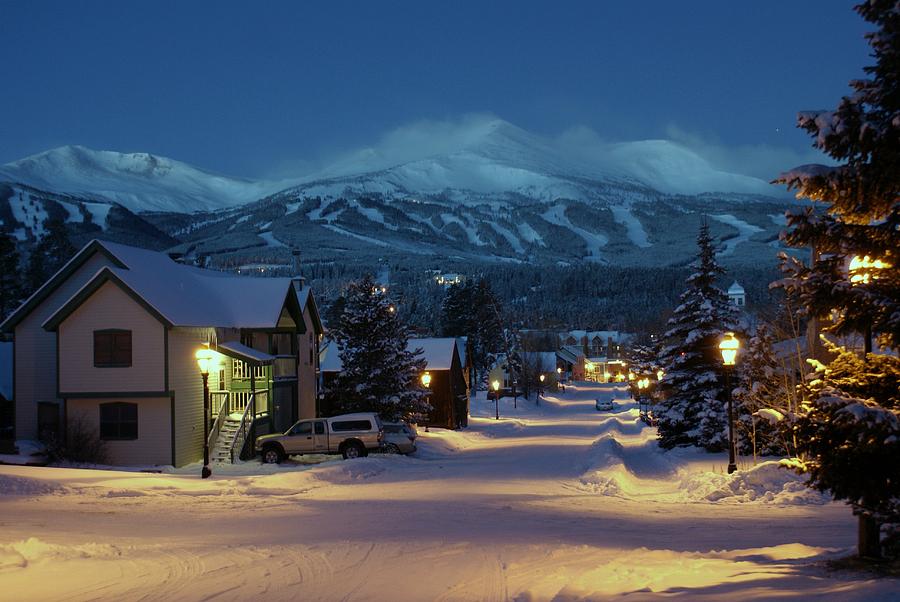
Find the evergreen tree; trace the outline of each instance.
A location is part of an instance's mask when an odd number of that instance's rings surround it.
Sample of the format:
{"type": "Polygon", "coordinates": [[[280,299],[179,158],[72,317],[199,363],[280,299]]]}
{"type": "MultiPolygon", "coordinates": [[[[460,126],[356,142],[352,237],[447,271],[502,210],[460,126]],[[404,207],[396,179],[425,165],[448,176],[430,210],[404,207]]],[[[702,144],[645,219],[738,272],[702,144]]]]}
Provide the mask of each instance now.
{"type": "Polygon", "coordinates": [[[472,388],[485,385],[488,371],[492,368],[498,353],[507,353],[511,348],[507,340],[508,333],[503,329],[502,306],[486,278],[481,278],[475,283],[467,283],[453,285],[448,289],[441,310],[441,329],[443,336],[467,337],[469,360],[476,373],[472,388]]]}
{"type": "Polygon", "coordinates": [[[425,416],[431,408],[427,401],[426,393],[419,383],[420,376],[425,369],[425,360],[421,358],[421,350],[408,351],[408,332],[395,313],[390,310],[391,303],[371,276],[367,275],[360,280],[350,284],[345,293],[345,307],[333,332],[343,369],[327,393],[339,410],[344,412],[375,411],[385,420],[418,420],[425,416]]]}
{"type": "Polygon", "coordinates": [[[5,319],[18,305],[22,299],[22,289],[21,274],[19,268],[19,255],[12,237],[4,233],[0,233],[0,320],[5,319]]]}
{"type": "Polygon", "coordinates": [[[860,518],[860,554],[864,556],[879,556],[879,531],[883,529],[887,534],[885,544],[892,555],[900,556],[900,464],[897,460],[900,456],[900,359],[891,355],[873,354],[864,359],[856,353],[830,343],[825,339],[826,348],[836,356],[827,366],[814,361],[817,371],[810,378],[806,393],[808,401],[794,417],[793,425],[803,458],[793,461],[793,467],[809,477],[810,485],[818,490],[830,492],[836,500],[845,500],[860,518]]]}
{"type": "Polygon", "coordinates": [[[75,254],[76,250],[68,238],[65,225],[61,220],[52,218],[44,222],[44,234],[32,250],[26,273],[26,284],[29,294],[41,286],[54,274],[75,254]]]}
{"type": "Polygon", "coordinates": [[[476,382],[482,386],[486,386],[487,374],[496,362],[497,354],[507,352],[506,343],[506,335],[504,331],[501,304],[491,287],[490,283],[484,278],[480,278],[474,287],[472,295],[472,321],[469,335],[471,339],[472,361],[477,374],[476,382]]]}
{"type": "Polygon", "coordinates": [[[443,337],[459,337],[468,336],[472,328],[473,318],[472,308],[474,288],[468,281],[463,283],[453,284],[448,288],[441,307],[441,332],[443,337]]]}
{"type": "Polygon", "coordinates": [[[708,225],[703,223],[697,240],[699,249],[697,261],[692,265],[696,270],[686,281],[687,287],[680,297],[681,304],[676,308],[668,323],[670,328],[664,336],[665,344],[661,356],[665,374],[661,386],[664,399],[659,403],[659,429],[660,445],[665,448],[686,445],[701,446],[712,452],[726,448],[727,441],[724,387],[720,379],[722,370],[717,345],[724,332],[734,330],[737,319],[736,310],[730,303],[726,294],[715,286],[715,280],[725,271],[717,264],[708,225]]]}
{"type": "Polygon", "coordinates": [[[788,393],[785,382],[779,373],[777,360],[773,349],[774,337],[765,323],[759,323],[748,343],[737,369],[738,381],[733,391],[736,417],[735,429],[738,441],[738,449],[744,454],[771,455],[783,455],[789,452],[789,433],[784,419],[790,412],[788,393]]]}
{"type": "MultiPolygon", "coordinates": [[[[797,196],[815,201],[825,211],[789,214],[786,240],[791,246],[815,248],[810,266],[784,256],[785,279],[780,283],[809,316],[832,320],[826,329],[838,334],[864,333],[865,351],[870,351],[870,332],[886,347],[900,349],[900,176],[900,9],[896,0],[868,0],[854,9],[878,30],[866,35],[876,64],[865,68],[866,78],[850,82],[854,93],[843,98],[834,111],[801,112],[797,124],[814,138],[813,146],[831,156],[837,166],[803,166],[781,176],[778,180],[797,190],[797,196]],[[862,258],[862,266],[852,258],[862,258]]],[[[898,451],[896,380],[892,389],[883,387],[884,375],[875,366],[894,361],[871,353],[855,361],[844,351],[821,371],[830,387],[807,392],[808,413],[800,418],[798,441],[812,485],[850,503],[860,518],[859,555],[879,555],[879,522],[900,523],[900,511],[896,503],[900,478],[896,473],[898,451]],[[836,373],[846,373],[846,378],[836,379],[836,373]]]]}

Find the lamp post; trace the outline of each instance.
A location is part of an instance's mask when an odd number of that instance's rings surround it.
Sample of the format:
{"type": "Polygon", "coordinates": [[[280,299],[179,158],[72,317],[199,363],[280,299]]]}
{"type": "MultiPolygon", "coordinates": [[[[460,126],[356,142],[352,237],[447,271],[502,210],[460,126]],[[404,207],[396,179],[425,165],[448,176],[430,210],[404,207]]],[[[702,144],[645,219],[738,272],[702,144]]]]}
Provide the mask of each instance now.
{"type": "Polygon", "coordinates": [[[197,350],[195,355],[202,378],[203,387],[204,420],[203,443],[203,467],[201,473],[201,477],[205,479],[211,476],[211,470],[209,464],[209,428],[210,398],[208,384],[208,380],[209,370],[212,359],[212,352],[208,347],[204,347],[197,350]]]}
{"type": "Polygon", "coordinates": [[[733,406],[731,388],[731,373],[735,365],[737,353],[740,345],[738,340],[732,332],[727,332],[724,336],[719,346],[723,361],[725,376],[725,384],[727,404],[729,460],[727,471],[730,474],[736,471],[733,415],[733,406]]]}
{"type": "MultiPolygon", "coordinates": [[[[430,402],[430,386],[432,379],[432,377],[428,371],[425,371],[421,377],[421,381],[423,385],[429,391],[426,395],[426,401],[430,402]]],[[[429,432],[429,426],[426,421],[425,428],[425,432],[429,432]]]]}
{"type": "Polygon", "coordinates": [[[499,421],[499,392],[500,384],[499,380],[494,380],[492,383],[492,387],[494,391],[495,401],[495,419],[499,421]]]}

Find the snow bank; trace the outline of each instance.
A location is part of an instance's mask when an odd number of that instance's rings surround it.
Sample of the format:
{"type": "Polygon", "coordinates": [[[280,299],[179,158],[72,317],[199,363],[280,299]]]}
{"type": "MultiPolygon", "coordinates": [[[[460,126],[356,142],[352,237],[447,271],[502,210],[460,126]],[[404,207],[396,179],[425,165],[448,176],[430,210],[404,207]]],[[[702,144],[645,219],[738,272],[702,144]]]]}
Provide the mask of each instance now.
{"type": "Polygon", "coordinates": [[[65,487],[51,481],[46,481],[28,477],[13,475],[0,474],[0,496],[16,496],[20,495],[31,496],[52,494],[65,492],[65,487]]]}
{"type": "Polygon", "coordinates": [[[784,505],[822,505],[831,502],[830,497],[807,487],[801,476],[781,466],[778,461],[766,461],[748,470],[741,470],[730,475],[711,472],[692,474],[681,481],[688,501],[731,502],[737,503],[762,502],[784,505]]]}
{"type": "Polygon", "coordinates": [[[118,549],[114,546],[104,544],[92,543],[77,545],[58,545],[45,542],[37,538],[32,537],[21,541],[0,545],[0,574],[8,569],[23,568],[38,562],[50,560],[57,561],[61,560],[94,558],[103,559],[115,558],[121,555],[118,549]]]}

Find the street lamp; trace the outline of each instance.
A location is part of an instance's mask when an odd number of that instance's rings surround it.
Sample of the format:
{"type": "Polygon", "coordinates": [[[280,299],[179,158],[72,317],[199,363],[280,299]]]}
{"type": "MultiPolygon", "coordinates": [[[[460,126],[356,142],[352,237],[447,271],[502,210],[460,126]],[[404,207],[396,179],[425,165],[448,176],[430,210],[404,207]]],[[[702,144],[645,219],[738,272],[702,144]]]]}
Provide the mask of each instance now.
{"type": "Polygon", "coordinates": [[[724,336],[719,346],[723,361],[725,376],[725,384],[727,404],[729,458],[729,462],[727,470],[730,474],[736,471],[733,415],[733,406],[731,388],[731,373],[736,363],[736,358],[740,344],[738,340],[732,332],[727,332],[724,336]]]}
{"type": "Polygon", "coordinates": [[[210,366],[212,362],[213,352],[207,347],[200,348],[196,351],[195,355],[202,378],[203,387],[204,420],[203,443],[203,467],[201,473],[201,477],[205,479],[211,476],[211,470],[209,464],[209,428],[210,398],[208,384],[208,378],[210,366]]]}
{"type": "MultiPolygon", "coordinates": [[[[421,377],[421,381],[424,387],[430,390],[430,385],[432,380],[432,377],[428,371],[425,371],[421,377]]],[[[426,401],[430,402],[430,391],[426,396],[426,401]]],[[[426,422],[425,431],[430,433],[429,426],[426,422]]]]}
{"type": "Polygon", "coordinates": [[[499,392],[500,384],[499,380],[495,379],[492,383],[492,387],[494,391],[495,401],[495,419],[499,421],[499,392]]]}
{"type": "MultiPolygon", "coordinates": [[[[872,259],[869,255],[862,256],[855,256],[850,260],[848,268],[849,279],[852,286],[867,284],[879,278],[878,270],[880,270],[892,267],[891,264],[881,259],[872,259]]],[[[872,333],[871,322],[867,321],[865,326],[864,337],[864,357],[869,355],[872,351],[872,333]]]]}
{"type": "Polygon", "coordinates": [[[656,374],[657,376],[657,380],[660,381],[662,380],[665,373],[664,372],[662,369],[659,369],[656,374]]]}

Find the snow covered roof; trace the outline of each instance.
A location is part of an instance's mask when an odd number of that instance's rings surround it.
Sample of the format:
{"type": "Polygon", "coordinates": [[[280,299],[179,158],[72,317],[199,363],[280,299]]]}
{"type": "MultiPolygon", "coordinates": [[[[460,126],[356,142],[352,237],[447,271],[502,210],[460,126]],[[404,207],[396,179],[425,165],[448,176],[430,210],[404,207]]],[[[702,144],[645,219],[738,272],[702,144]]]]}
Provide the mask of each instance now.
{"type": "MultiPolygon", "coordinates": [[[[424,338],[416,339],[410,338],[408,342],[407,349],[411,351],[422,349],[422,356],[426,362],[426,368],[430,370],[448,370],[452,367],[453,355],[457,353],[456,338],[424,338]]],[[[320,353],[320,372],[339,372],[343,369],[336,344],[332,342],[322,349],[320,353]]]]}
{"type": "Polygon", "coordinates": [[[119,261],[116,267],[103,267],[77,292],[44,323],[45,328],[52,329],[102,284],[112,281],[140,300],[151,313],[168,325],[178,326],[249,328],[275,328],[289,295],[297,295],[290,278],[254,278],[229,274],[176,263],[165,254],[100,240],[101,245],[119,261]]]}
{"type": "Polygon", "coordinates": [[[409,339],[408,344],[408,350],[422,349],[424,359],[426,360],[428,369],[437,370],[449,370],[452,365],[453,357],[456,352],[456,338],[421,338],[419,339],[409,339]]]}
{"type": "Polygon", "coordinates": [[[275,361],[275,357],[269,354],[254,349],[235,341],[220,343],[214,348],[218,352],[233,358],[238,359],[251,364],[269,364],[275,361]]]}
{"type": "Polygon", "coordinates": [[[735,280],[728,289],[727,293],[730,295],[743,294],[745,293],[745,289],[735,280]]]}

